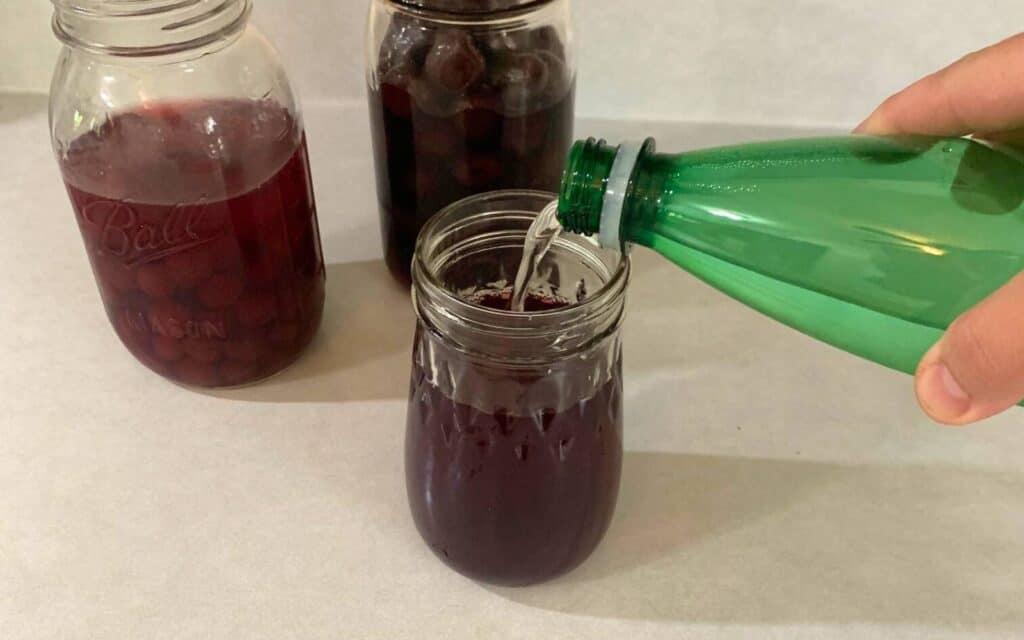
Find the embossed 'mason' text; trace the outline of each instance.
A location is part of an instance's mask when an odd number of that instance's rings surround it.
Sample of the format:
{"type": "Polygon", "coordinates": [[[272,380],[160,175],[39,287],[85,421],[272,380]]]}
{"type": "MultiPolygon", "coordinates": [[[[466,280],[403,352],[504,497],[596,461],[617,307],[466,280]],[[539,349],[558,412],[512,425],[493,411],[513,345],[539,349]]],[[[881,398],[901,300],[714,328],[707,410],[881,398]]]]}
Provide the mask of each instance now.
{"type": "Polygon", "coordinates": [[[126,326],[135,331],[150,333],[174,339],[195,338],[224,340],[228,337],[225,323],[223,319],[194,319],[182,320],[175,318],[161,318],[152,313],[148,315],[141,312],[125,309],[123,318],[126,326]]]}

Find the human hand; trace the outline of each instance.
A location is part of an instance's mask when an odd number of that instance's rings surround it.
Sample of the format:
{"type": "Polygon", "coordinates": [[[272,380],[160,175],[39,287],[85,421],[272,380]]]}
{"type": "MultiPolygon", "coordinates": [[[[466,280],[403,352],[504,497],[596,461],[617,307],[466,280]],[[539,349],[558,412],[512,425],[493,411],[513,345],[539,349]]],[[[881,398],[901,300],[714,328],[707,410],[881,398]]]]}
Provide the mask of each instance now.
{"type": "MultiPolygon", "coordinates": [[[[1024,399],[1024,276],[1023,272],[954,322],[940,341],[930,349],[919,364],[914,385],[918,401],[929,416],[942,423],[960,425],[976,422],[1001,412],[1024,399]]],[[[888,99],[854,131],[860,133],[879,135],[910,134],[945,136],[968,135],[1024,148],[1024,33],[967,56],[948,67],[924,78],[888,99]]]]}

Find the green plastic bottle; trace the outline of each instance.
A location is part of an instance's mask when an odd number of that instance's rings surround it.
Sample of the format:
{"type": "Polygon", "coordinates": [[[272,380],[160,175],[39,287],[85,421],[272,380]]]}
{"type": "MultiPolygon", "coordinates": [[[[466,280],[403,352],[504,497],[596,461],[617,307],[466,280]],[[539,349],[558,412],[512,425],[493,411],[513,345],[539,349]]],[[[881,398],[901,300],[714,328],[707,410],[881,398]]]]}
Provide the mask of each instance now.
{"type": "Polygon", "coordinates": [[[602,245],[619,248],[631,242],[653,249],[706,282],[746,304],[806,334],[883,365],[912,374],[921,357],[956,317],[1024,269],[1024,162],[1017,154],[969,139],[895,138],[853,136],[759,143],[669,155],[655,152],[654,140],[617,147],[592,139],[574,145],[564,177],[559,202],[559,220],[568,231],[600,235],[602,245]]]}

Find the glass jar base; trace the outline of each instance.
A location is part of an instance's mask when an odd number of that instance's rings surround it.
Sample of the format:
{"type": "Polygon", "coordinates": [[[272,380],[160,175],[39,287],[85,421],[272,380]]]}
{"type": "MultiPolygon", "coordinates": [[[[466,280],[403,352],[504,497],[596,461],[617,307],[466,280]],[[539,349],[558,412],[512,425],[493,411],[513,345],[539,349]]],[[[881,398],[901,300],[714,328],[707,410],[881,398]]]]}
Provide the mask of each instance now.
{"type": "Polygon", "coordinates": [[[306,356],[316,338],[316,332],[308,342],[300,347],[296,353],[288,359],[284,359],[278,368],[243,382],[218,384],[206,386],[193,384],[176,379],[153,369],[140,362],[144,366],[152,372],[175,385],[193,391],[227,391],[250,388],[257,386],[280,376],[288,371],[306,356]]]}

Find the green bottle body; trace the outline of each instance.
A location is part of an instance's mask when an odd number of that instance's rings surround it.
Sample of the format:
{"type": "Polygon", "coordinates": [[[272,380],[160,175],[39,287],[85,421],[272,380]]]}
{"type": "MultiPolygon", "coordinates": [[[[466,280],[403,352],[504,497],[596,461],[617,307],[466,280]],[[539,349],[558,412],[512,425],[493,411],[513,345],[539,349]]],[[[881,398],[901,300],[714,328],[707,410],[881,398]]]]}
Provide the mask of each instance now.
{"type": "MultiPolygon", "coordinates": [[[[1024,163],[1017,154],[968,139],[902,139],[849,136],[751,144],[670,155],[655,153],[652,140],[644,144],[625,184],[617,235],[621,241],[650,247],[689,272],[744,303],[804,333],[881,364],[910,373],[927,350],[955,318],[1024,269],[1024,163]]],[[[574,146],[560,196],[560,219],[566,228],[584,233],[597,231],[616,148],[591,140],[574,146]]]]}

